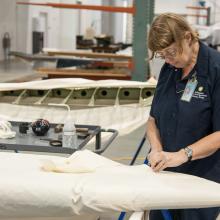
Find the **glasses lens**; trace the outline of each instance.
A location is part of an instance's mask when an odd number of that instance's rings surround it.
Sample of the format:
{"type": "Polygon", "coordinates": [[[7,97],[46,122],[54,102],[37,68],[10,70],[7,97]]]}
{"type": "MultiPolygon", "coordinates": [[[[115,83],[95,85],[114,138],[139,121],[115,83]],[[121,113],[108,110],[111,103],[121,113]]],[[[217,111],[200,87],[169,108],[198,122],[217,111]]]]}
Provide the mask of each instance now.
{"type": "Polygon", "coordinates": [[[162,52],[156,52],[155,54],[155,58],[159,58],[164,59],[166,58],[171,59],[175,58],[177,54],[177,49],[175,48],[168,48],[166,49],[162,52]]]}

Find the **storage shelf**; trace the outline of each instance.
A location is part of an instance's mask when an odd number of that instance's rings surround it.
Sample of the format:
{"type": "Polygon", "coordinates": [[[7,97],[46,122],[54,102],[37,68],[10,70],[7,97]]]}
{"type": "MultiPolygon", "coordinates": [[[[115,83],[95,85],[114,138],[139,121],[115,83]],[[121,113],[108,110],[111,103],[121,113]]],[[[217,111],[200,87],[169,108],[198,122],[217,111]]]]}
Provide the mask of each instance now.
{"type": "Polygon", "coordinates": [[[72,4],[68,4],[50,3],[37,3],[19,2],[16,4],[25,5],[41,6],[50,7],[59,8],[74,9],[78,9],[95,10],[109,12],[127,13],[134,14],[135,12],[135,8],[133,7],[118,7],[106,6],[94,5],[90,5],[72,4]]]}

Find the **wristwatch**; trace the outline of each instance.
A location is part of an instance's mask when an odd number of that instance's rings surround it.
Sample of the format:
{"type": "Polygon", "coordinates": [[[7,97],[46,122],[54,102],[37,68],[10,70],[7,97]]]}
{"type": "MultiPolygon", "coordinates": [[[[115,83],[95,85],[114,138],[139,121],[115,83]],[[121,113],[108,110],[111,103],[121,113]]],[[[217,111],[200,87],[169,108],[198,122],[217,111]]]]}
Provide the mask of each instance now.
{"type": "Polygon", "coordinates": [[[190,162],[192,159],[193,151],[191,147],[190,146],[186,146],[188,147],[184,148],[185,153],[188,158],[188,162],[190,162]]]}

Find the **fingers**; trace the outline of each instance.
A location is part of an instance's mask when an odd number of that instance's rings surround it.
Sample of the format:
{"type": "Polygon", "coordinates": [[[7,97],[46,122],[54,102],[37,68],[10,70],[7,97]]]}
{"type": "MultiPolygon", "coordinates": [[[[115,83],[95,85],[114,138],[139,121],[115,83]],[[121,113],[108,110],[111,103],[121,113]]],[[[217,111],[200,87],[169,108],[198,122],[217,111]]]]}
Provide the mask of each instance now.
{"type": "Polygon", "coordinates": [[[150,165],[153,170],[153,171],[158,172],[166,168],[167,166],[167,159],[164,153],[163,155],[163,152],[153,152],[155,153],[150,153],[148,157],[149,163],[149,167],[150,165]]]}
{"type": "Polygon", "coordinates": [[[175,167],[179,166],[185,162],[185,152],[183,151],[173,152],[158,151],[154,152],[151,152],[148,157],[149,162],[151,167],[153,170],[153,171],[158,172],[163,170],[168,167],[175,167]]]}
{"type": "Polygon", "coordinates": [[[165,160],[162,160],[159,162],[153,167],[152,168],[154,172],[159,172],[166,168],[166,162],[168,162],[164,159],[165,160]]]}
{"type": "Polygon", "coordinates": [[[147,159],[148,157],[148,160],[151,164],[155,162],[153,161],[159,161],[162,157],[162,156],[161,152],[152,152],[148,155],[147,159]]]}

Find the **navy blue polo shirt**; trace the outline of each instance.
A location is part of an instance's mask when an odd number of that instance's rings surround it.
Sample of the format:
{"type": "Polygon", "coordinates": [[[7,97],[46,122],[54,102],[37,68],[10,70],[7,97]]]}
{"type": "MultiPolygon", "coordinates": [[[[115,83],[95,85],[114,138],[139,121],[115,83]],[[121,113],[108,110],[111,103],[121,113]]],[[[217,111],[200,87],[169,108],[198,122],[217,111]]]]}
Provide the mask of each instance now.
{"type": "MultiPolygon", "coordinates": [[[[178,69],[166,63],[162,67],[152,105],[150,115],[155,118],[156,124],[159,130],[164,151],[173,152],[177,151],[187,146],[216,131],[220,131],[220,53],[212,49],[200,42],[199,52],[196,65],[189,75],[185,78],[181,80],[182,69],[178,69]],[[198,83],[190,102],[182,101],[181,98],[182,95],[188,80],[192,78],[195,73],[198,83]]],[[[169,168],[168,170],[190,174],[202,177],[218,182],[220,182],[220,150],[208,157],[187,163],[175,168],[169,168]]]]}

